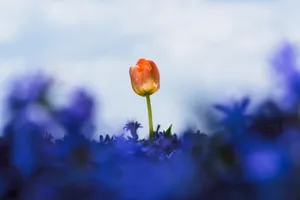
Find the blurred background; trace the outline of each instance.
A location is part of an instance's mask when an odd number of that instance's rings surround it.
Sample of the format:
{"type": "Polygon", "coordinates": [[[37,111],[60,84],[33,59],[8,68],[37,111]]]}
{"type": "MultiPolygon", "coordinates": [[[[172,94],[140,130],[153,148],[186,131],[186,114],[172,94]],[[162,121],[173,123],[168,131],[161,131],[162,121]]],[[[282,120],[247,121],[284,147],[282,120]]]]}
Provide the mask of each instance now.
{"type": "MultiPolygon", "coordinates": [[[[272,82],[273,76],[270,72],[269,58],[275,48],[283,41],[287,40],[296,44],[300,41],[299,12],[300,2],[296,0],[190,0],[183,1],[175,0],[150,0],[138,1],[134,0],[120,1],[113,0],[83,1],[46,0],[8,1],[0,0],[0,99],[4,101],[5,92],[13,76],[41,69],[56,78],[56,92],[52,94],[52,99],[58,104],[63,104],[68,100],[71,89],[78,86],[86,86],[97,99],[97,134],[116,134],[128,120],[137,120],[145,127],[140,133],[142,138],[147,135],[147,113],[145,99],[135,94],[131,88],[129,76],[129,67],[135,64],[141,56],[155,61],[161,72],[161,89],[152,96],[154,125],[160,124],[164,130],[172,123],[174,132],[179,132],[188,124],[194,125],[203,131],[208,131],[201,122],[194,120],[193,107],[195,103],[209,104],[220,100],[236,98],[250,93],[254,102],[276,91],[272,82]]],[[[1,103],[2,116],[4,111],[1,103]]]]}

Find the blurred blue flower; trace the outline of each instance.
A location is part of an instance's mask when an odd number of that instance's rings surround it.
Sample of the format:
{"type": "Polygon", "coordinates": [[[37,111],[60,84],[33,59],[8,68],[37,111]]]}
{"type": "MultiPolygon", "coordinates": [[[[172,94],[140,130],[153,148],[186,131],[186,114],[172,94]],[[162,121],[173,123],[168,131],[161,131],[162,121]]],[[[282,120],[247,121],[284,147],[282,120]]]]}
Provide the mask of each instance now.
{"type": "Polygon", "coordinates": [[[297,66],[296,57],[296,46],[291,43],[286,41],[284,42],[283,42],[275,52],[271,59],[270,60],[271,64],[273,65],[275,69],[281,73],[287,74],[288,75],[296,70],[297,66]]]}
{"type": "Polygon", "coordinates": [[[249,127],[250,134],[255,135],[259,135],[272,140],[273,139],[277,140],[276,139],[283,133],[283,129],[288,125],[292,125],[288,123],[290,123],[290,118],[291,120],[289,113],[284,113],[279,106],[274,101],[270,100],[266,100],[256,108],[251,117],[251,124],[249,127]]]}
{"type": "Polygon", "coordinates": [[[256,145],[249,146],[243,157],[244,173],[246,180],[257,182],[265,181],[269,181],[278,178],[282,175],[288,171],[289,163],[286,153],[277,147],[273,145],[263,143],[258,146],[256,145]]]}
{"type": "Polygon", "coordinates": [[[292,44],[288,42],[284,42],[278,49],[275,53],[273,57],[271,59],[271,64],[283,79],[284,81],[285,91],[285,95],[284,99],[282,103],[282,106],[289,110],[292,110],[298,106],[300,99],[300,74],[298,69],[297,60],[297,56],[296,47],[292,44]]]}
{"type": "Polygon", "coordinates": [[[137,122],[131,121],[127,123],[123,129],[127,131],[130,131],[131,137],[132,139],[137,140],[139,139],[137,132],[138,128],[142,128],[141,124],[136,121],[137,122]]]}
{"type": "Polygon", "coordinates": [[[57,120],[65,129],[68,134],[82,134],[86,136],[87,138],[91,138],[93,136],[94,132],[94,110],[95,104],[94,100],[91,95],[88,94],[88,92],[82,89],[80,89],[75,91],[71,99],[70,105],[67,107],[59,110],[55,112],[55,116],[57,120]]]}
{"type": "Polygon", "coordinates": [[[239,101],[233,102],[233,106],[227,106],[219,104],[217,104],[213,107],[216,109],[226,115],[225,116],[224,118],[223,118],[221,123],[234,135],[242,133],[246,127],[249,123],[249,116],[246,115],[246,111],[250,103],[250,99],[249,97],[245,97],[239,101]]]}
{"type": "Polygon", "coordinates": [[[47,93],[49,90],[51,86],[53,81],[51,78],[44,74],[40,72],[36,72],[30,74],[26,76],[18,77],[12,84],[9,93],[7,97],[7,105],[11,113],[19,110],[32,103],[38,103],[45,106],[49,106],[49,102],[47,102],[48,98],[47,93]]]}

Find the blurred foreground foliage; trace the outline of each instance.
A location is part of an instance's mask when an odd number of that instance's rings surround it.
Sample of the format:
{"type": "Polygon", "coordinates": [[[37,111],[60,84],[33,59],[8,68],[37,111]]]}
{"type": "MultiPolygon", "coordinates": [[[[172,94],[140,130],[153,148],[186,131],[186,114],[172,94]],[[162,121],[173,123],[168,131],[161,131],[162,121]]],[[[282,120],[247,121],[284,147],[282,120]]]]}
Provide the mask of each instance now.
{"type": "Polygon", "coordinates": [[[299,116],[300,94],[300,81],[295,50],[291,44],[285,43],[276,52],[271,61],[273,67],[283,81],[285,94],[281,100],[266,99],[250,113],[247,108],[252,101],[248,96],[230,105],[217,104],[213,106],[224,115],[217,126],[221,127],[214,133],[206,134],[187,128],[184,132],[177,135],[168,130],[162,132],[158,126],[154,140],[140,139],[137,130],[143,127],[137,122],[128,122],[123,130],[130,132],[130,136],[119,135],[117,136],[101,135],[98,141],[90,140],[95,131],[94,118],[95,100],[85,89],[78,89],[70,99],[69,104],[60,108],[55,107],[50,100],[49,93],[53,80],[40,73],[16,79],[9,90],[5,104],[7,116],[0,140],[0,199],[53,200],[79,199],[90,200],[98,199],[127,200],[176,200],[203,199],[258,200],[300,199],[300,122],[299,116]],[[56,138],[54,134],[63,135],[63,138],[56,138]]]}

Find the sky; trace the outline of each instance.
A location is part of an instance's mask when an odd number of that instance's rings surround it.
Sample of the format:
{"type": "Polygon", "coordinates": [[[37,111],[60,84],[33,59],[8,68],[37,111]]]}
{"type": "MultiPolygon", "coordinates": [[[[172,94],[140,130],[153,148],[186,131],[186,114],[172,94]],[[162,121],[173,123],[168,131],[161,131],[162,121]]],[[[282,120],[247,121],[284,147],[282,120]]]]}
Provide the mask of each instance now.
{"type": "Polygon", "coordinates": [[[133,92],[130,84],[129,67],[134,65],[139,58],[143,57],[155,61],[160,71],[161,81],[161,89],[151,96],[153,113],[154,127],[159,123],[164,130],[173,123],[173,131],[180,132],[188,123],[195,123],[202,131],[204,126],[192,114],[194,102],[217,102],[242,96],[249,93],[257,99],[270,93],[273,88],[268,59],[274,49],[285,39],[298,44],[300,39],[299,13],[300,1],[296,0],[176,0],[145,0],[141,1],[131,0],[92,0],[86,1],[68,0],[25,0],[0,0],[0,88],[0,97],[2,101],[8,81],[16,75],[41,69],[56,77],[58,92],[54,99],[58,101],[67,101],[69,92],[77,86],[85,86],[96,96],[99,103],[97,115],[98,133],[112,134],[119,132],[127,120],[138,120],[145,127],[140,133],[142,138],[147,136],[148,125],[146,100],[133,92]]]}

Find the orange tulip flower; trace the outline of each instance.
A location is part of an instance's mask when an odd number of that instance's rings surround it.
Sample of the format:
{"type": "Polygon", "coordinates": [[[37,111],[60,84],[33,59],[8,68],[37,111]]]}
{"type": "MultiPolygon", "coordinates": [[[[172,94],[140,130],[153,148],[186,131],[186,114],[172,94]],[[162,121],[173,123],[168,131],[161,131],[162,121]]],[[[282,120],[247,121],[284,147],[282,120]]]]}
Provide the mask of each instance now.
{"type": "Polygon", "coordinates": [[[130,72],[131,83],[132,87],[136,94],[137,94],[144,97],[144,96],[153,94],[154,93],[160,88],[160,76],[159,71],[156,65],[153,61],[142,58],[137,61],[137,62],[135,66],[130,67],[129,74],[130,72]]]}
{"type": "Polygon", "coordinates": [[[148,112],[149,128],[149,132],[150,138],[154,138],[153,126],[152,117],[152,111],[150,99],[150,95],[151,95],[157,91],[160,87],[160,76],[159,71],[156,65],[153,61],[142,58],[137,61],[137,62],[135,66],[130,67],[129,71],[131,82],[132,87],[135,93],[146,98],[148,112]]]}

